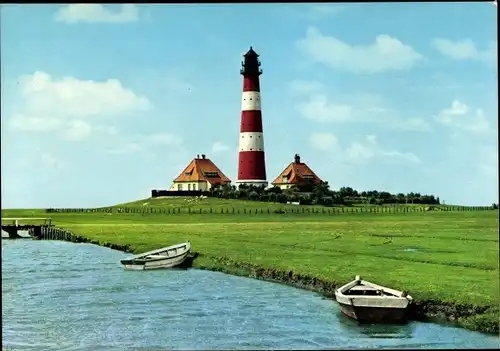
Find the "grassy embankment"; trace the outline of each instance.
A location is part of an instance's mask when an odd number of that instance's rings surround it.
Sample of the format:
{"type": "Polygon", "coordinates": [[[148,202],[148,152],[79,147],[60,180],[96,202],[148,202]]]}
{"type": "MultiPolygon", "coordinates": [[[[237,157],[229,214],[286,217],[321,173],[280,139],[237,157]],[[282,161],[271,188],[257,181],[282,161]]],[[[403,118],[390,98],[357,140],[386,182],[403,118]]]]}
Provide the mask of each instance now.
{"type": "MultiPolygon", "coordinates": [[[[355,275],[393,287],[409,290],[415,300],[429,306],[441,306],[441,312],[467,328],[498,333],[499,272],[498,267],[498,211],[458,212],[429,211],[412,213],[356,213],[328,215],[320,214],[242,214],[238,215],[204,214],[158,215],[86,213],[56,213],[50,214],[56,224],[93,240],[132,247],[136,253],[190,239],[194,250],[202,254],[195,261],[195,267],[224,271],[235,274],[274,277],[278,280],[290,282],[306,276],[335,285],[351,280],[355,275]]],[[[226,207],[283,208],[284,205],[212,199],[201,203],[177,199],[159,199],[119,205],[119,207],[156,206],[226,207]]],[[[2,212],[2,217],[29,216],[36,217],[48,215],[36,210],[8,210],[2,212]]],[[[434,314],[440,314],[439,308],[434,308],[434,314]]]]}

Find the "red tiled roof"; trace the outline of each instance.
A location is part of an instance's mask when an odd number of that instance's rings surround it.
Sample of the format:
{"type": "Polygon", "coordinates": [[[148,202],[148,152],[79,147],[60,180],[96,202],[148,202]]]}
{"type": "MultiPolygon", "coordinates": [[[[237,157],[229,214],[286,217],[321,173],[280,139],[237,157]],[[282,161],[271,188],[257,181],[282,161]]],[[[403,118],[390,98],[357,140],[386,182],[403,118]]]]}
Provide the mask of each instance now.
{"type": "Polygon", "coordinates": [[[194,158],[189,164],[182,172],[178,177],[174,179],[174,182],[192,182],[207,181],[212,185],[229,183],[232,181],[227,177],[226,177],[210,159],[204,158],[194,158]],[[209,172],[210,173],[214,173],[216,176],[210,176],[209,172]]]}
{"type": "Polygon", "coordinates": [[[306,180],[314,182],[312,184],[318,184],[322,182],[322,181],[305,163],[301,163],[291,162],[285,169],[272,183],[273,185],[290,184],[297,184],[305,180],[304,176],[308,177],[308,176],[313,178],[306,180]],[[283,177],[289,177],[288,182],[283,182],[283,177]]]}

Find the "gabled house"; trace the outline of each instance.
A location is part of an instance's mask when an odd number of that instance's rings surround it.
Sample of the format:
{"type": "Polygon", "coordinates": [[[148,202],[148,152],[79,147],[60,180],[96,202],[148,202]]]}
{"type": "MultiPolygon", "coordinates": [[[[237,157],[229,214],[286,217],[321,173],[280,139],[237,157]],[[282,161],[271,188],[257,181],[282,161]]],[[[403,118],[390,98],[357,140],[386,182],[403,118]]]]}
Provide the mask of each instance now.
{"type": "Polygon", "coordinates": [[[311,170],[307,164],[301,162],[299,154],[295,154],[294,162],[290,163],[272,183],[273,186],[277,186],[284,190],[290,188],[295,185],[295,186],[306,185],[314,184],[314,185],[322,183],[322,180],[311,170]]]}
{"type": "Polygon", "coordinates": [[[194,159],[188,165],[177,178],[175,178],[169,191],[193,191],[200,190],[205,191],[210,190],[213,186],[218,185],[230,184],[231,180],[223,174],[220,170],[210,159],[206,158],[206,155],[202,154],[200,159],[199,155],[194,159]]]}

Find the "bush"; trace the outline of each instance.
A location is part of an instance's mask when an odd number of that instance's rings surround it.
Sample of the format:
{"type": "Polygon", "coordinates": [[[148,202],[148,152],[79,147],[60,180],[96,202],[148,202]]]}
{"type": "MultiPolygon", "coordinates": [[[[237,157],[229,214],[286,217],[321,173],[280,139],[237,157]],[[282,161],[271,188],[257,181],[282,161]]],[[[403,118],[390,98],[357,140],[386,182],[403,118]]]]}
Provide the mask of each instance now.
{"type": "Polygon", "coordinates": [[[333,198],[331,197],[323,197],[321,200],[321,204],[325,206],[333,206],[334,202],[333,198]]]}
{"type": "Polygon", "coordinates": [[[351,200],[345,200],[344,198],[343,204],[346,206],[351,207],[356,203],[358,202],[351,200]]]}
{"type": "Polygon", "coordinates": [[[259,200],[259,195],[256,191],[252,191],[248,196],[248,199],[253,201],[258,200],[259,200]]]}
{"type": "Polygon", "coordinates": [[[305,195],[299,198],[301,199],[299,201],[301,206],[302,205],[311,205],[313,203],[314,197],[310,195],[305,195]]]}
{"type": "Polygon", "coordinates": [[[283,194],[279,194],[277,197],[277,202],[285,204],[288,202],[288,198],[287,196],[283,194]]]}
{"type": "Polygon", "coordinates": [[[499,204],[493,203],[492,206],[493,209],[498,209],[499,208],[498,205],[499,204]]]}
{"type": "Polygon", "coordinates": [[[275,193],[272,193],[268,194],[268,201],[273,202],[277,202],[277,197],[279,196],[275,193]]]}
{"type": "Polygon", "coordinates": [[[265,194],[261,194],[258,199],[259,201],[266,202],[270,201],[270,194],[269,194],[263,193],[265,194]]]}

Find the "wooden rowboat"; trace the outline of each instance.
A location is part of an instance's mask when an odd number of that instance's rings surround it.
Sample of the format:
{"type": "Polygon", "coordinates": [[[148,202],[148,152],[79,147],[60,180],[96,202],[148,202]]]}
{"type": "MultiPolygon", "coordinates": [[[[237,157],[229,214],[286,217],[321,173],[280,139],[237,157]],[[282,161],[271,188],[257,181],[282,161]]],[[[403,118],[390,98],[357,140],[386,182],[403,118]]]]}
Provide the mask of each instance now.
{"type": "Polygon", "coordinates": [[[146,270],[164,268],[172,268],[181,265],[186,259],[190,252],[191,246],[188,240],[188,242],[167,247],[143,253],[134,257],[120,261],[126,270],[146,270]]]}
{"type": "Polygon", "coordinates": [[[342,286],[335,291],[335,296],[341,311],[345,315],[362,323],[387,323],[402,324],[408,322],[408,307],[412,301],[412,297],[405,292],[396,290],[382,286],[363,280],[357,275],[354,280],[342,286]]]}

